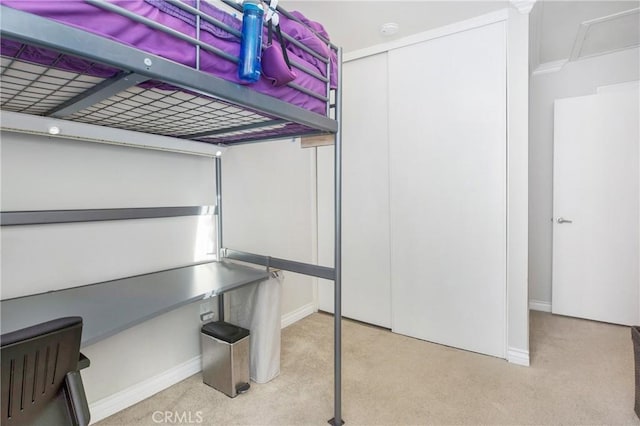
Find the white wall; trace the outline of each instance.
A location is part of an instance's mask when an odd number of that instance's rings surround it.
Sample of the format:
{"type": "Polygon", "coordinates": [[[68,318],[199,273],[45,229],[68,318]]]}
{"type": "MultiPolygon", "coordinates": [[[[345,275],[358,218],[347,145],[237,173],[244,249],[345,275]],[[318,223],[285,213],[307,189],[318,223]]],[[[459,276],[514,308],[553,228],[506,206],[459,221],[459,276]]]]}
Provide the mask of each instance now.
{"type": "Polygon", "coordinates": [[[528,135],[528,118],[529,16],[510,7],[507,23],[507,359],[515,364],[529,365],[529,331],[527,270],[528,244],[528,199],[527,195],[528,177],[528,165],[527,150],[530,143],[528,135]]]}
{"type": "Polygon", "coordinates": [[[559,71],[543,73],[534,72],[530,80],[529,165],[529,295],[531,304],[539,309],[550,309],[551,298],[552,210],[553,178],[552,174],[553,156],[553,103],[555,99],[592,94],[596,93],[597,87],[640,79],[640,49],[636,48],[573,62],[566,63],[559,71]]]}
{"type": "MultiPolygon", "coordinates": [[[[188,155],[3,132],[1,141],[2,189],[2,211],[28,210],[205,205],[214,205],[214,164],[212,159],[188,155]]],[[[210,229],[211,217],[183,217],[101,222],[3,227],[1,235],[2,249],[2,299],[91,283],[190,264],[209,258],[207,241],[211,234],[198,232],[203,226],[210,229]]],[[[91,367],[82,372],[89,402],[93,403],[199,355],[199,304],[194,304],[161,316],[83,349],[92,362],[91,367]]]]}
{"type": "MultiPolygon", "coordinates": [[[[225,152],[223,160],[223,245],[228,248],[315,264],[317,258],[314,235],[315,231],[315,149],[301,149],[299,143],[287,140],[232,147],[225,152]]],[[[283,289],[282,312],[285,316],[300,310],[313,311],[314,302],[313,285],[315,278],[286,272],[283,289]]]]}
{"type": "MultiPolygon", "coordinates": [[[[1,211],[99,208],[215,205],[215,166],[212,158],[21,134],[1,132],[1,211]]],[[[1,227],[1,290],[3,299],[92,283],[186,265],[211,258],[213,218],[205,216],[81,223],[1,227]]],[[[310,262],[315,258],[313,239],[315,205],[315,150],[302,150],[297,143],[274,142],[229,149],[223,160],[226,241],[232,248],[310,262]]],[[[176,369],[192,375],[198,367],[193,362],[199,355],[200,304],[188,305],[131,328],[82,350],[91,359],[91,367],[81,372],[90,404],[98,403],[100,414],[108,413],[111,408],[120,409],[139,394],[140,389],[154,391],[158,386],[147,382],[176,369]]],[[[297,315],[296,319],[313,311],[312,278],[286,274],[282,308],[283,316],[297,315]]],[[[172,378],[171,374],[162,382],[170,386],[172,378]]],[[[206,305],[215,309],[215,302],[209,301],[206,305]]]]}

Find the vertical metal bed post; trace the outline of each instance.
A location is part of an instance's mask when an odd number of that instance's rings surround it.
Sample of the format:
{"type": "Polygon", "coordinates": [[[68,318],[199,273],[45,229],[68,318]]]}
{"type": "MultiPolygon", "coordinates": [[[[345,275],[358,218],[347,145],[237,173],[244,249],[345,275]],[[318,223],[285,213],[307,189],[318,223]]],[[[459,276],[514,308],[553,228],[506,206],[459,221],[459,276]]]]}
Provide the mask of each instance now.
{"type": "MultiPolygon", "coordinates": [[[[215,160],[216,186],[216,259],[218,262],[222,261],[223,233],[222,208],[222,177],[221,164],[222,160],[220,155],[216,155],[215,160]]],[[[218,305],[218,321],[224,321],[225,312],[224,311],[224,294],[220,293],[217,297],[218,305]]]]}
{"type": "Polygon", "coordinates": [[[342,268],[341,255],[341,240],[342,226],[341,221],[342,187],[342,143],[341,138],[342,86],[342,48],[338,48],[338,88],[335,101],[336,106],[335,111],[335,118],[338,122],[338,130],[335,136],[334,157],[334,223],[335,227],[334,232],[334,271],[335,275],[334,280],[334,418],[332,419],[334,426],[339,426],[343,424],[341,409],[341,401],[342,397],[341,386],[341,360],[342,350],[341,315],[341,272],[342,268]]]}
{"type": "MultiPolygon", "coordinates": [[[[199,14],[196,14],[195,19],[196,17],[196,40],[200,42],[201,30],[201,18],[199,14]]],[[[196,50],[196,69],[200,71],[200,56],[201,48],[199,44],[196,44],[195,48],[196,50]]],[[[195,5],[197,10],[200,11],[200,0],[196,0],[196,1],[195,5]]]]}

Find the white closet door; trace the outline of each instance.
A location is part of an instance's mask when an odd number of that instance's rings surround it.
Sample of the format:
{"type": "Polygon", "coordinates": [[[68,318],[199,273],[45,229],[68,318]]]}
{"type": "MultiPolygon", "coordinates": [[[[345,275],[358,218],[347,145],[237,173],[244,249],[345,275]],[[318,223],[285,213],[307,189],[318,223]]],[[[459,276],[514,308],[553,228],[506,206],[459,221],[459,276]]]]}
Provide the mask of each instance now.
{"type": "MultiPolygon", "coordinates": [[[[343,64],[343,70],[343,224],[343,292],[343,316],[386,327],[391,327],[389,243],[389,188],[387,122],[387,54],[381,54],[343,64]]],[[[321,264],[333,266],[333,147],[318,148],[318,190],[319,260],[321,264]]],[[[333,312],[333,283],[320,280],[318,295],[320,310],[333,312]]]]}
{"type": "Polygon", "coordinates": [[[506,44],[504,23],[497,23],[395,50],[389,53],[389,89],[392,311],[393,331],[438,343],[500,357],[505,357],[506,237],[506,44]]]}

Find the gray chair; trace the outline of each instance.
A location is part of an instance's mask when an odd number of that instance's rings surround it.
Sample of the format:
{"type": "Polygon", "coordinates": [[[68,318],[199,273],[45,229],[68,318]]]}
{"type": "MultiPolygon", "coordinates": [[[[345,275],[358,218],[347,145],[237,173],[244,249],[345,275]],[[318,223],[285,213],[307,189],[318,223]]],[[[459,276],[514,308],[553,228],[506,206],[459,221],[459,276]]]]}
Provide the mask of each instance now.
{"type": "Polygon", "coordinates": [[[1,414],[0,419],[2,425],[88,425],[90,418],[88,405],[79,370],[82,366],[88,366],[88,360],[79,353],[82,330],[82,317],[65,317],[39,324],[0,336],[1,356],[1,414]]]}

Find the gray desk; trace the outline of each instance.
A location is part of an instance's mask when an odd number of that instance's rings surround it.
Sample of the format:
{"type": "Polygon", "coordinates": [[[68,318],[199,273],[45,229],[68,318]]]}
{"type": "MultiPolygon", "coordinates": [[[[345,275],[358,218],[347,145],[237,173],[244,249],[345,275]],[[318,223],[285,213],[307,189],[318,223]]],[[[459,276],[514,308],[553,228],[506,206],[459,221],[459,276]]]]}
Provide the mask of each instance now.
{"type": "Polygon", "coordinates": [[[90,345],[128,328],[179,307],[210,296],[214,296],[244,285],[268,279],[267,270],[259,270],[236,264],[220,262],[211,262],[203,264],[158,272],[41,294],[0,301],[0,326],[2,334],[16,330],[55,318],[67,316],[81,316],[83,320],[82,347],[90,345]]]}

